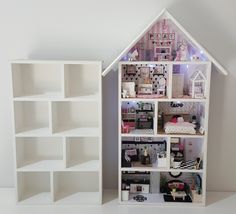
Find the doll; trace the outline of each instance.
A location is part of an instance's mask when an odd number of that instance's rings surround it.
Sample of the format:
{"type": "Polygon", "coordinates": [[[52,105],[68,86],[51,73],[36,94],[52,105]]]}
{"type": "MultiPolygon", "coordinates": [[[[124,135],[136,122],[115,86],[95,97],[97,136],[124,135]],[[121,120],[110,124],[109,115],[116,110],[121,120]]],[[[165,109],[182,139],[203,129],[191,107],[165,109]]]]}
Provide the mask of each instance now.
{"type": "Polygon", "coordinates": [[[188,54],[189,56],[188,51],[188,47],[186,41],[182,41],[180,44],[176,53],[176,56],[175,61],[187,61],[188,59],[188,54]]]}

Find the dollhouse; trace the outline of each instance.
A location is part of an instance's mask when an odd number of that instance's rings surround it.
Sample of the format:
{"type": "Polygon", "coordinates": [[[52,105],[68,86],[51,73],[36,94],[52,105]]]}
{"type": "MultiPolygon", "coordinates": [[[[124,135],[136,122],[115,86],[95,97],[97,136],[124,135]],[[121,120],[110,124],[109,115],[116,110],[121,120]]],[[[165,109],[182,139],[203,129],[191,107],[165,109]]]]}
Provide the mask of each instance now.
{"type": "Polygon", "coordinates": [[[206,175],[209,99],[211,72],[211,68],[213,64],[220,73],[227,75],[227,71],[185,30],[167,10],[163,10],[147,27],[103,72],[103,76],[115,68],[118,62],[119,108],[119,136],[118,140],[119,146],[119,203],[125,204],[180,205],[184,203],[188,205],[204,206],[206,201],[206,175]]]}

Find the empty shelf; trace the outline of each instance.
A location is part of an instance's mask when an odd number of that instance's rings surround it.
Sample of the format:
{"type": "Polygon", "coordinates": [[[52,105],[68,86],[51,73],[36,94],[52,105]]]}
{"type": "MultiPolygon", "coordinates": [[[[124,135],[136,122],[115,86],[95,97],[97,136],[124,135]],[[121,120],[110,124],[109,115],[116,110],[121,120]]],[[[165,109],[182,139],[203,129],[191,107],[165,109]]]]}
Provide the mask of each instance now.
{"type": "Polygon", "coordinates": [[[50,192],[44,192],[36,194],[33,192],[27,192],[29,193],[25,193],[26,199],[25,199],[21,201],[18,202],[21,204],[40,204],[38,205],[43,204],[50,204],[52,203],[52,199],[51,194],[50,192]]]}
{"type": "Polygon", "coordinates": [[[56,201],[56,204],[97,204],[101,203],[100,198],[100,193],[98,192],[79,192],[72,194],[68,194],[63,192],[59,192],[58,195],[59,200],[56,201]]]}
{"type": "Polygon", "coordinates": [[[83,172],[90,171],[99,171],[100,167],[99,160],[92,160],[88,161],[70,161],[68,165],[70,166],[65,170],[72,171],[85,171],[83,172]]]}
{"type": "Polygon", "coordinates": [[[24,166],[17,169],[17,171],[47,171],[60,170],[64,170],[65,168],[65,166],[62,160],[41,160],[43,161],[38,161],[24,166]]]}
{"type": "Polygon", "coordinates": [[[52,100],[56,100],[61,99],[63,98],[62,93],[58,92],[54,92],[56,93],[47,93],[37,94],[27,95],[19,96],[14,98],[15,101],[37,101],[52,100]]]}
{"type": "Polygon", "coordinates": [[[61,135],[65,136],[86,137],[94,137],[99,136],[99,128],[87,127],[89,128],[71,128],[73,129],[65,128],[57,128],[57,130],[55,134],[56,135],[62,136],[61,135]]]}
{"type": "Polygon", "coordinates": [[[17,133],[16,134],[17,137],[22,137],[27,136],[25,137],[29,136],[29,137],[33,136],[31,137],[36,136],[49,136],[51,133],[50,129],[48,127],[45,127],[41,128],[24,128],[24,129],[17,133]]]}

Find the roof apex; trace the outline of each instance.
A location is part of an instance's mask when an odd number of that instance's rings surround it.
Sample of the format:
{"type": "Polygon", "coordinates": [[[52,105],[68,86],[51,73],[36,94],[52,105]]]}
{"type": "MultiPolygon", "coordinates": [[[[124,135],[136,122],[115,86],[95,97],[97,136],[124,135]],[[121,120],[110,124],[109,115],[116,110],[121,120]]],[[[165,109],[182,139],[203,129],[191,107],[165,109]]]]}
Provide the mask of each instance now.
{"type": "Polygon", "coordinates": [[[196,47],[203,51],[210,61],[214,64],[216,68],[219,72],[220,73],[224,75],[228,75],[228,73],[226,69],[210,54],[207,50],[194,39],[191,35],[169,12],[165,7],[160,13],[160,14],[153,19],[150,23],[124,50],[119,54],[117,58],[115,58],[111,64],[102,72],[102,76],[104,76],[112,70],[113,70],[114,66],[118,63],[123,56],[128,53],[128,52],[138,41],[159,19],[161,17],[165,17],[171,19],[172,22],[183,32],[196,47]]]}

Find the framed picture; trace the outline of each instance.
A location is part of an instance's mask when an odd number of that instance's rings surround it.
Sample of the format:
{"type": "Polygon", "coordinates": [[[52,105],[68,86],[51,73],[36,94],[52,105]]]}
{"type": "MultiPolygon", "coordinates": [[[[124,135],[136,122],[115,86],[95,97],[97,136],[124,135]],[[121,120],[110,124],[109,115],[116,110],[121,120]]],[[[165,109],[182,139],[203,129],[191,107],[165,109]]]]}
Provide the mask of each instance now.
{"type": "Polygon", "coordinates": [[[128,65],[127,68],[126,74],[129,75],[136,75],[136,66],[134,65],[128,65]]]}
{"type": "Polygon", "coordinates": [[[153,75],[158,75],[162,74],[163,76],[164,72],[164,68],[161,66],[156,66],[158,67],[154,67],[153,70],[153,75]]]}
{"type": "Polygon", "coordinates": [[[175,40],[175,33],[170,33],[169,36],[169,40],[175,40]]]}
{"type": "Polygon", "coordinates": [[[150,67],[141,67],[140,70],[140,75],[142,79],[146,79],[149,78],[150,74],[150,67]]]}
{"type": "Polygon", "coordinates": [[[155,38],[153,33],[149,33],[149,40],[154,40],[155,38]]]}
{"type": "Polygon", "coordinates": [[[168,34],[166,33],[162,33],[162,39],[164,40],[168,39],[168,34]]]}

